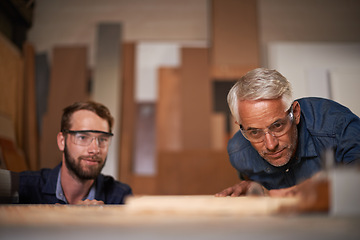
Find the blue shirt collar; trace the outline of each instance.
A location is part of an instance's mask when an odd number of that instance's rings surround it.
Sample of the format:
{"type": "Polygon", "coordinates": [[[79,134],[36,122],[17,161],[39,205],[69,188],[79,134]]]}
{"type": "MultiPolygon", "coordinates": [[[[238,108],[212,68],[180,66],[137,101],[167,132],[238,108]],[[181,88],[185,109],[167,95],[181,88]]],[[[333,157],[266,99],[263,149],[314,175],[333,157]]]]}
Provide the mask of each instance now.
{"type": "MultiPolygon", "coordinates": [[[[66,203],[68,203],[64,194],[63,191],[61,184],[61,169],[60,169],[58,174],[56,186],[56,195],[57,199],[58,199],[65,202],[66,203]]],[[[96,199],[95,198],[96,186],[96,184],[93,184],[88,194],[83,200],[87,199],[92,200],[96,199]]]]}
{"type": "Polygon", "coordinates": [[[309,132],[306,127],[305,119],[301,115],[300,122],[298,125],[298,131],[299,135],[298,138],[299,140],[297,148],[297,156],[301,156],[302,158],[306,158],[317,157],[318,155],[315,148],[315,145],[311,136],[309,132]]]}

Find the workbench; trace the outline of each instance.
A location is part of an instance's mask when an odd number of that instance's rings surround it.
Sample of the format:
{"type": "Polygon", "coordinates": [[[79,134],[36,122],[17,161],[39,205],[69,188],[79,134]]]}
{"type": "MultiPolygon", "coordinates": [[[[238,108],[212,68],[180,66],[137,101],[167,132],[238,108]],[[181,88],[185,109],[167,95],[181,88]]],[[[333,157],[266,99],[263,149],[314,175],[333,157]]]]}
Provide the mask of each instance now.
{"type": "Polygon", "coordinates": [[[130,198],[125,205],[82,206],[76,205],[0,205],[0,239],[25,239],[29,240],[56,239],[84,239],[88,240],[111,239],[228,239],[277,239],[303,240],[308,239],[360,239],[360,216],[333,216],[327,212],[303,212],[293,211],[298,203],[297,199],[290,198],[246,197],[231,198],[231,197],[218,198],[211,196],[143,196],[130,198]]]}

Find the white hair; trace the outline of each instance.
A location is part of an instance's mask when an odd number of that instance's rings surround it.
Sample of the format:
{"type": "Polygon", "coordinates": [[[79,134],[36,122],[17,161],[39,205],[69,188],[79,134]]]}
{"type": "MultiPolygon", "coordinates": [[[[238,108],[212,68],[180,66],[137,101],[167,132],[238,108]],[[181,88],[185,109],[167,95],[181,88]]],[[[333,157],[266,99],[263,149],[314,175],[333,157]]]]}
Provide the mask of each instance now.
{"type": "Polygon", "coordinates": [[[258,68],[249,72],[238,80],[235,84],[230,90],[227,96],[227,101],[231,112],[235,119],[240,123],[240,117],[238,113],[238,107],[239,101],[246,100],[268,100],[281,98],[286,108],[285,111],[291,107],[293,100],[291,85],[287,79],[277,71],[263,68],[258,68]]]}

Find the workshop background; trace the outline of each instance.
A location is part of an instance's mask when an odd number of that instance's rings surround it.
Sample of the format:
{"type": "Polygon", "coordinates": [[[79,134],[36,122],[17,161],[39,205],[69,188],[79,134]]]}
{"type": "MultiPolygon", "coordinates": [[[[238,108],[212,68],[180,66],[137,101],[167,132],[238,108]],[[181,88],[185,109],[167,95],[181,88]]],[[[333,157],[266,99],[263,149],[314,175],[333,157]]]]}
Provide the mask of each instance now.
{"type": "Polygon", "coordinates": [[[114,138],[103,173],[112,175],[119,180],[131,185],[135,194],[213,194],[237,182],[237,173],[230,165],[226,150],[227,141],[238,130],[231,117],[226,102],[227,92],[235,81],[248,71],[258,67],[276,68],[293,84],[295,97],[320,96],[336,100],[352,109],[356,114],[360,115],[359,95],[360,83],[360,1],[354,0],[115,0],[90,1],[82,0],[1,0],[0,5],[0,167],[15,171],[36,170],[46,167],[52,168],[60,162],[61,156],[56,144],[56,135],[59,130],[62,109],[74,101],[90,99],[101,102],[108,106],[115,118],[114,138]]]}

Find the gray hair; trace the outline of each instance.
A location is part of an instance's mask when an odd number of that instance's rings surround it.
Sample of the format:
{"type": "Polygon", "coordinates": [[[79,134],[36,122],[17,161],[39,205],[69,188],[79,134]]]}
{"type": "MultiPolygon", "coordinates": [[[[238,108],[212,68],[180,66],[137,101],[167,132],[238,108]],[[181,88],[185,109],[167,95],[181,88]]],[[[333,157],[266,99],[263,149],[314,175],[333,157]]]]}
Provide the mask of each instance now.
{"type": "Polygon", "coordinates": [[[227,101],[231,112],[235,119],[240,123],[240,117],[238,114],[238,105],[239,101],[246,100],[268,100],[281,98],[283,102],[286,107],[285,111],[292,105],[293,99],[291,85],[287,79],[277,71],[263,68],[257,68],[249,72],[238,80],[235,84],[230,90],[227,96],[227,101]]]}

